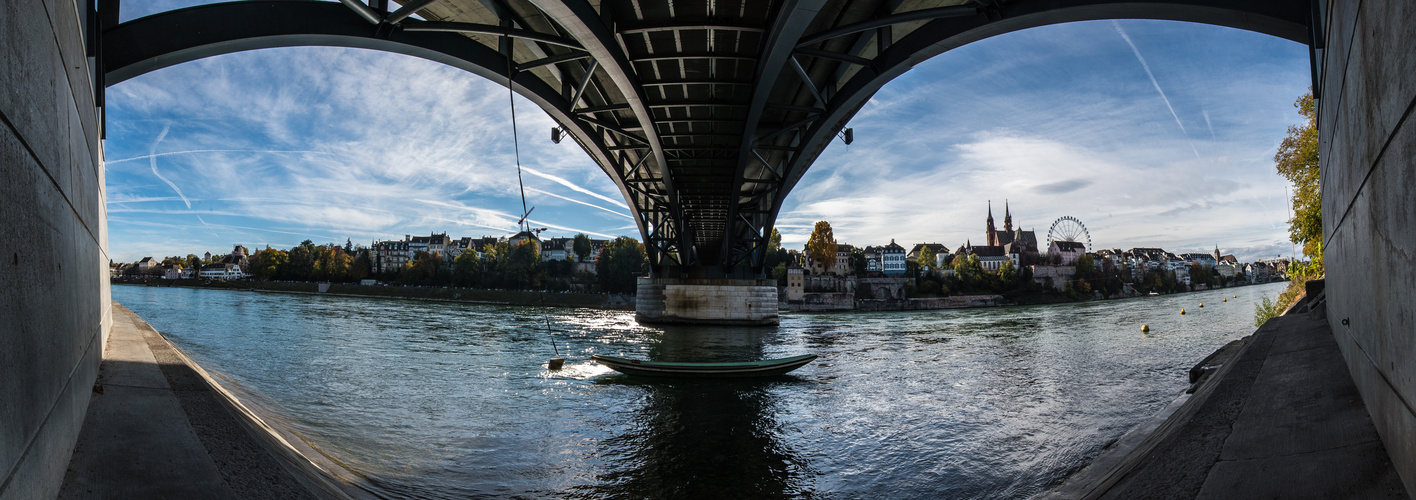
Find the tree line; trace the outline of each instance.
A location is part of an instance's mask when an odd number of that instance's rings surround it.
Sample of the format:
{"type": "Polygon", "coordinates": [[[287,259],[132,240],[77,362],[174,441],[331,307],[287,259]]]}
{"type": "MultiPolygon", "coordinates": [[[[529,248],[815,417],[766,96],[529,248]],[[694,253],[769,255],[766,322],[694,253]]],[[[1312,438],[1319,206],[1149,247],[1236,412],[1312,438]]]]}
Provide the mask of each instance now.
{"type": "MultiPolygon", "coordinates": [[[[451,259],[439,252],[418,251],[396,270],[380,273],[377,255],[368,247],[358,246],[347,240],[343,246],[333,243],[318,245],[308,239],[289,249],[266,247],[248,255],[249,271],[257,280],[341,282],[356,282],[371,278],[386,282],[414,286],[450,286],[516,290],[596,290],[612,293],[634,293],[637,288],[637,278],[647,272],[647,256],[643,245],[631,237],[619,237],[605,245],[594,258],[594,272],[578,270],[576,264],[590,256],[593,250],[588,236],[580,233],[572,241],[572,256],[566,259],[542,261],[539,242],[531,239],[522,240],[515,245],[505,241],[487,245],[481,249],[464,251],[451,259]]],[[[225,254],[205,260],[195,255],[184,257],[167,257],[162,263],[196,268],[225,259],[225,254]]],[[[160,267],[148,273],[155,276],[163,273],[160,267]]]]}

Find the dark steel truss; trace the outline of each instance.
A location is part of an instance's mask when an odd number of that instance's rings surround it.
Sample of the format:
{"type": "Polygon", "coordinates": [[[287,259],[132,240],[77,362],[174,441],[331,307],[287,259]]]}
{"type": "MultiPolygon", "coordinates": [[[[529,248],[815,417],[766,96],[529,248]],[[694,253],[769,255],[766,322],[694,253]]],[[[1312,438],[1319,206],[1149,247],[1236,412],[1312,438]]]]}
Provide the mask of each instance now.
{"type": "MultiPolygon", "coordinates": [[[[825,147],[877,90],[919,62],[961,45],[995,35],[1042,25],[1093,19],[1135,18],[1192,21],[1252,30],[1308,44],[1311,9],[1308,0],[722,0],[605,0],[595,5],[583,0],[415,0],[390,13],[386,2],[273,0],[199,6],[104,27],[102,65],[108,85],[157,68],[212,55],[257,48],[300,45],[336,45],[393,51],[443,62],[506,84],[543,108],[610,175],[631,207],[657,276],[761,276],[768,239],[784,199],[825,147]]],[[[117,0],[102,0],[100,10],[117,10],[117,0]]]]}

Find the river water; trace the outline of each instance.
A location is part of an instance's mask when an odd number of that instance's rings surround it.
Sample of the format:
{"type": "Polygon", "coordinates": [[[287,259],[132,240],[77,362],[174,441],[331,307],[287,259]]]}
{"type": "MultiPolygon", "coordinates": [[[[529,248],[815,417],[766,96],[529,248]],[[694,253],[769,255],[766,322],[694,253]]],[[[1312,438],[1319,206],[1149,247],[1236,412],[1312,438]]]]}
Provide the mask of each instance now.
{"type": "Polygon", "coordinates": [[[1018,498],[1039,494],[1091,460],[1110,443],[1184,392],[1189,368],[1218,347],[1252,332],[1254,305],[1264,295],[1275,296],[1283,283],[1168,296],[1045,306],[883,313],[785,314],[779,327],[639,326],[630,312],[497,306],[196,289],[113,286],[113,298],[140,315],[257,410],[368,481],[375,494],[391,498],[685,498],[796,497],[854,498],[1018,498]],[[623,376],[588,360],[593,353],[672,361],[752,360],[815,353],[821,358],[785,377],[744,381],[655,381],[623,376]],[[568,358],[565,370],[550,372],[543,366],[553,351],[545,326],[547,318],[557,347],[568,358]]]}

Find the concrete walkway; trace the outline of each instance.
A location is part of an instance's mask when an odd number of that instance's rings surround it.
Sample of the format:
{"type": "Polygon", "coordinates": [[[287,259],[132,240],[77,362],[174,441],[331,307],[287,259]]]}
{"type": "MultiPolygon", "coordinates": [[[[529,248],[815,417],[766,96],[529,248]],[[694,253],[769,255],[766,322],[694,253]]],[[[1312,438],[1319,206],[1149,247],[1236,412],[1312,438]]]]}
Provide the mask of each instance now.
{"type": "Polygon", "coordinates": [[[1289,498],[1409,498],[1350,376],[1326,320],[1295,313],[1270,320],[1186,402],[1141,443],[1127,450],[1102,455],[1097,464],[1074,475],[1045,497],[1126,499],[1141,498],[1242,498],[1246,499],[1289,498]]]}
{"type": "Polygon", "coordinates": [[[235,499],[242,498],[301,499],[317,498],[246,430],[210,389],[204,379],[187,365],[168,342],[132,312],[114,302],[113,326],[84,423],[59,496],[63,499],[126,498],[163,499],[235,499]]]}

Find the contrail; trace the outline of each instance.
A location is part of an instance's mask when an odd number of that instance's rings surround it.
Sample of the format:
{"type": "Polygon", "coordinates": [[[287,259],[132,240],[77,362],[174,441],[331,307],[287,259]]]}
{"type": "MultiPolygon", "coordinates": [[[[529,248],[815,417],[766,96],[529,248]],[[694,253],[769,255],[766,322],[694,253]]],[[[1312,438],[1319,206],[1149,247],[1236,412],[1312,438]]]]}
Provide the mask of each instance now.
{"type": "Polygon", "coordinates": [[[169,131],[170,125],[165,125],[157,138],[150,147],[150,154],[148,157],[151,169],[154,175],[169,185],[183,201],[190,210],[191,207],[190,202],[175,184],[161,175],[157,170],[156,155],[155,151],[158,145],[165,137],[169,131]]]}
{"type": "Polygon", "coordinates": [[[614,210],[589,203],[545,191],[534,188],[527,188],[528,191],[546,195],[572,202],[595,208],[628,218],[633,218],[629,215],[614,210]]]}
{"type": "Polygon", "coordinates": [[[544,226],[551,228],[560,230],[580,233],[584,233],[595,236],[600,236],[609,239],[614,239],[615,236],[607,234],[556,225],[531,219],[527,219],[528,222],[535,225],[544,226]]]}
{"type": "Polygon", "coordinates": [[[534,175],[547,179],[567,187],[575,191],[595,197],[626,209],[630,208],[622,202],[614,199],[594,192],[574,184],[563,178],[556,176],[539,172],[528,167],[522,166],[523,170],[534,175]]]}
{"type": "Polygon", "coordinates": [[[219,238],[220,236],[215,230],[213,226],[205,221],[198,214],[197,216],[198,220],[211,231],[213,236],[219,238]]]}
{"type": "Polygon", "coordinates": [[[194,150],[156,153],[117,160],[105,161],[106,165],[114,164],[156,157],[174,155],[206,153],[247,153],[270,154],[329,154],[331,153],[320,151],[303,151],[257,150],[214,149],[213,149],[205,150],[194,150]]]}
{"type": "MultiPolygon", "coordinates": [[[[1129,46],[1143,67],[1153,85],[1165,103],[1181,130],[1183,135],[1189,140],[1188,133],[1182,123],[1167,97],[1159,85],[1148,64],[1131,39],[1116,20],[1112,20],[1113,27],[1129,46]]],[[[1192,150],[1199,161],[1200,157],[1197,150],[1191,141],[1192,150]]]]}
{"type": "Polygon", "coordinates": [[[1213,140],[1217,138],[1213,130],[1211,122],[1207,110],[1202,110],[1202,113],[1205,119],[1206,125],[1210,132],[1213,140]]]}

